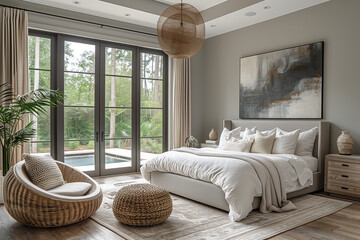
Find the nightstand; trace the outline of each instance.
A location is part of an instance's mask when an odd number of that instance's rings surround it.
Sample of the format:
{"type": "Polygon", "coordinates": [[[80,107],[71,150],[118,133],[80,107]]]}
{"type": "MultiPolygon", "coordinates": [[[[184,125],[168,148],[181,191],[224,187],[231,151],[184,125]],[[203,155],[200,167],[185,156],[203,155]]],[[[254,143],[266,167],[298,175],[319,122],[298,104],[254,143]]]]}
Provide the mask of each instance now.
{"type": "Polygon", "coordinates": [[[201,143],[201,148],[207,147],[214,148],[218,148],[218,146],[219,145],[215,144],[201,143]]]}
{"type": "Polygon", "coordinates": [[[360,198],[360,155],[346,155],[332,154],[328,154],[325,158],[325,192],[341,195],[353,197],[360,198]]]}

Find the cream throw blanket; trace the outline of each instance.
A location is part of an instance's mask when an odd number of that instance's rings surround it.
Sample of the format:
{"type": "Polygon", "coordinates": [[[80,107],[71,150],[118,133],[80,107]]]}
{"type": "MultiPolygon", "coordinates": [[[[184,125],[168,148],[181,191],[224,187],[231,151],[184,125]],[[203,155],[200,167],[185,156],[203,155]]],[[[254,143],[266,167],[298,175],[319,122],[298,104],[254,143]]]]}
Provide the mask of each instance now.
{"type": "Polygon", "coordinates": [[[283,178],[282,173],[292,168],[296,174],[298,181],[303,185],[307,182],[312,181],[312,173],[308,166],[301,158],[294,155],[280,154],[276,155],[272,154],[259,154],[228,151],[213,149],[203,149],[179,148],[159,155],[142,166],[141,171],[145,179],[150,181],[151,172],[156,171],[169,172],[213,183],[218,186],[223,190],[230,209],[229,216],[233,221],[238,221],[246,217],[252,210],[252,204],[254,197],[262,195],[262,200],[260,206],[260,212],[267,213],[272,211],[279,212],[292,210],[296,208],[286,197],[286,191],[283,178]]]}

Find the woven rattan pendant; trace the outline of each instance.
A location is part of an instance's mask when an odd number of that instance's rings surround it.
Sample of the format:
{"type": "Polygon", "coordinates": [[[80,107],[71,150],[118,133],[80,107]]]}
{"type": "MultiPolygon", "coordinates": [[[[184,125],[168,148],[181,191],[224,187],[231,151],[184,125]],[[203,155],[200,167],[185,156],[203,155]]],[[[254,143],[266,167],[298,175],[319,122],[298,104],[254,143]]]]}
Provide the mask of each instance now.
{"type": "Polygon", "coordinates": [[[173,58],[185,58],[193,56],[197,52],[198,52],[203,44],[205,37],[205,26],[204,21],[200,13],[196,8],[189,4],[180,2],[182,3],[171,6],[164,11],[158,20],[157,29],[158,42],[163,51],[173,58]]]}

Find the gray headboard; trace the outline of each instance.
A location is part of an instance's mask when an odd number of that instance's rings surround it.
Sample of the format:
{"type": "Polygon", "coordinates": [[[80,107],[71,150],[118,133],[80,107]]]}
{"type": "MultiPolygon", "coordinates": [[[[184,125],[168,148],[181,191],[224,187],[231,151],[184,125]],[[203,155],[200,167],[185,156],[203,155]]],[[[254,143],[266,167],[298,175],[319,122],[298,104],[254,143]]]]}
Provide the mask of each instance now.
{"type": "Polygon", "coordinates": [[[325,155],[329,153],[329,143],[330,125],[328,122],[316,120],[239,120],[224,120],[223,126],[231,130],[241,126],[243,131],[246,127],[251,128],[256,126],[259,131],[272,129],[278,127],[286,131],[291,131],[296,129],[300,129],[302,131],[308,130],[314,127],[318,127],[319,131],[319,134],[315,141],[314,152],[314,156],[319,159],[318,164],[319,162],[318,171],[323,172],[325,155]]]}

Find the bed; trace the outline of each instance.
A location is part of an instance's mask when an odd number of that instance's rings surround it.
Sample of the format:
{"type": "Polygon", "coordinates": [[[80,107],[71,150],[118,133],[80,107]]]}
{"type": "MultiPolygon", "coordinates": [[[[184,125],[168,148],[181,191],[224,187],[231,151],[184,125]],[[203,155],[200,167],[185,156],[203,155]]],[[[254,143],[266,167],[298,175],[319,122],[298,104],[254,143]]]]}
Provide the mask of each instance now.
{"type": "MultiPolygon", "coordinates": [[[[316,127],[318,128],[318,134],[315,140],[314,144],[313,157],[317,160],[315,166],[312,166],[313,181],[311,185],[299,190],[287,192],[287,198],[290,199],[294,197],[320,190],[323,188],[324,159],[329,150],[329,123],[324,121],[308,120],[294,121],[296,120],[278,120],[274,121],[264,120],[224,120],[223,125],[230,130],[234,129],[241,126],[243,128],[251,128],[256,125],[258,130],[269,130],[278,127],[286,131],[291,131],[295,129],[299,129],[303,131],[316,127]]],[[[156,171],[152,171],[148,178],[152,184],[160,186],[173,193],[229,212],[229,204],[225,197],[224,191],[218,186],[212,183],[168,172],[156,171]]],[[[252,204],[252,208],[255,209],[259,207],[261,197],[254,197],[252,204]]]]}

